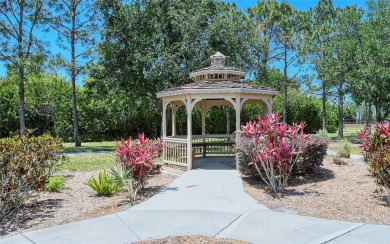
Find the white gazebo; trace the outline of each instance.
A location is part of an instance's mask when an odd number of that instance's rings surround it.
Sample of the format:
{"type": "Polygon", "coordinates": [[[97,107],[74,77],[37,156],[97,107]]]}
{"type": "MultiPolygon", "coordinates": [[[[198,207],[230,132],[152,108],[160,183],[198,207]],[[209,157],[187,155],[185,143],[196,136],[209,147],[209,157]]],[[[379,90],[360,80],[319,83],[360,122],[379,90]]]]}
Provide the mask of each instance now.
{"type": "Polygon", "coordinates": [[[236,138],[231,134],[214,135],[206,134],[206,114],[209,108],[216,106],[229,106],[235,109],[236,115],[235,122],[236,130],[240,129],[240,122],[241,111],[244,106],[248,104],[260,104],[263,108],[264,112],[268,113],[272,111],[272,99],[278,91],[259,85],[241,82],[240,79],[244,78],[246,73],[238,68],[225,66],[226,56],[218,52],[210,57],[211,62],[211,66],[190,73],[190,77],[194,82],[184,85],[178,87],[174,87],[157,93],[157,97],[161,98],[163,102],[163,122],[162,126],[163,134],[163,163],[183,166],[192,170],[195,154],[206,156],[206,153],[216,154],[233,153],[232,149],[236,138]],[[180,106],[185,106],[187,114],[187,136],[176,136],[176,112],[180,106]],[[192,135],[192,112],[195,106],[200,109],[202,117],[202,135],[192,135]],[[168,105],[172,110],[172,134],[167,136],[167,111],[168,105]]]}

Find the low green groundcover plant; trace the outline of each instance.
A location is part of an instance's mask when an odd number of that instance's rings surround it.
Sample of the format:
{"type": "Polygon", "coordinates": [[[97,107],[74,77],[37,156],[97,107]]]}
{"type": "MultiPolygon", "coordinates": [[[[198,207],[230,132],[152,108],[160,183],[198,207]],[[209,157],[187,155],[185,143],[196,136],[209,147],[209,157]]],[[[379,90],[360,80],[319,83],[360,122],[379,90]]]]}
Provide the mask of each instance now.
{"type": "Polygon", "coordinates": [[[57,176],[53,177],[50,177],[48,181],[44,186],[44,189],[48,191],[55,192],[59,192],[62,187],[64,186],[67,181],[63,176],[57,176]]]}
{"type": "Polygon", "coordinates": [[[341,139],[339,143],[339,149],[337,153],[337,155],[338,157],[349,158],[351,154],[351,145],[348,140],[344,138],[345,139],[341,139]]]}
{"type": "Polygon", "coordinates": [[[104,170],[100,171],[97,179],[93,176],[87,181],[84,184],[90,187],[94,190],[100,195],[111,195],[121,190],[121,185],[119,182],[115,181],[113,176],[109,173],[104,170]]]}
{"type": "Polygon", "coordinates": [[[368,166],[368,170],[375,178],[375,182],[376,184],[385,188],[388,194],[387,201],[390,205],[390,123],[376,123],[375,133],[371,134],[365,130],[360,131],[358,134],[358,138],[362,139],[362,144],[360,148],[364,157],[365,162],[368,166]]]}
{"type": "Polygon", "coordinates": [[[323,137],[325,140],[330,141],[330,139],[331,139],[329,134],[327,130],[326,129],[322,130],[324,129],[320,129],[317,133],[317,135],[323,137]]]}

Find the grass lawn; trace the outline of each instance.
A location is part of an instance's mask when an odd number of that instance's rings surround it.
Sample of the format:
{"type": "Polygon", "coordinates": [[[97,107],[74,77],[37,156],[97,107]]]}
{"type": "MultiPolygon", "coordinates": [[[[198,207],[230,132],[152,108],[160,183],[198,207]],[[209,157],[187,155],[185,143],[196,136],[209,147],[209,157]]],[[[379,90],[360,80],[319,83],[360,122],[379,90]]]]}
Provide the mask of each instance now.
{"type": "MultiPolygon", "coordinates": [[[[356,144],[350,144],[351,146],[351,154],[361,154],[361,153],[358,147],[360,146],[356,144]]],[[[328,147],[328,149],[334,151],[334,152],[338,152],[340,150],[339,146],[333,145],[332,145],[328,147]]]]}
{"type": "Polygon", "coordinates": [[[112,151],[115,149],[116,143],[115,141],[107,141],[105,142],[83,142],[81,147],[76,147],[75,148],[74,143],[63,143],[65,153],[72,153],[87,152],[106,151],[112,151]]]}
{"type": "MultiPolygon", "coordinates": [[[[84,171],[99,170],[108,169],[108,166],[115,165],[115,155],[112,153],[103,153],[99,154],[81,155],[69,156],[69,161],[63,164],[59,169],[61,171],[84,171]]],[[[162,156],[160,157],[155,159],[154,162],[156,164],[162,164],[162,156]]]]}
{"type": "Polygon", "coordinates": [[[62,171],[87,171],[103,169],[107,169],[109,165],[115,165],[115,155],[112,153],[105,153],[101,154],[82,155],[74,156],[69,156],[69,161],[65,163],[61,166],[59,170],[62,171]]]}

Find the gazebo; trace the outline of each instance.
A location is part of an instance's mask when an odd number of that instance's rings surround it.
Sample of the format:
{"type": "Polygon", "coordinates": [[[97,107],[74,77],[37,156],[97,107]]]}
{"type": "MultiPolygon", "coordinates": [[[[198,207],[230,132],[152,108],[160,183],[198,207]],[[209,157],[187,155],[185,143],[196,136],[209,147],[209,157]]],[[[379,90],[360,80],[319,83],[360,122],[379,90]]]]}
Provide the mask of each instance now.
{"type": "Polygon", "coordinates": [[[177,87],[170,88],[161,92],[157,93],[157,97],[162,99],[163,103],[162,123],[163,155],[163,163],[182,166],[192,170],[195,154],[199,154],[204,156],[208,153],[214,154],[233,153],[232,149],[236,139],[233,134],[206,134],[206,114],[209,108],[216,106],[229,106],[234,108],[236,114],[235,123],[236,130],[240,129],[241,109],[248,104],[259,104],[263,107],[264,113],[268,113],[272,111],[272,99],[277,93],[277,91],[264,86],[241,82],[240,79],[244,78],[247,73],[237,68],[225,66],[226,56],[217,51],[215,54],[210,57],[211,63],[209,67],[203,68],[190,73],[190,77],[194,82],[177,87]],[[180,136],[176,135],[176,112],[180,106],[185,106],[187,114],[187,136],[180,136]],[[202,118],[202,135],[192,135],[192,112],[195,106],[200,109],[202,118]],[[168,105],[172,110],[172,134],[167,136],[167,113],[168,105]]]}

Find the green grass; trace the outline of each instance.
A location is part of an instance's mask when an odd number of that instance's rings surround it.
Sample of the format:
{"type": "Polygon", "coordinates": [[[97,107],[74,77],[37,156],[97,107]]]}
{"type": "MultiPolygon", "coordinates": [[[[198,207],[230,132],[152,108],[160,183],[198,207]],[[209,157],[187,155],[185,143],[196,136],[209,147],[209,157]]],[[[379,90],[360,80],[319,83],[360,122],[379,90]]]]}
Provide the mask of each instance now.
{"type": "MultiPolygon", "coordinates": [[[[351,154],[361,154],[360,149],[359,151],[358,145],[354,144],[351,144],[351,154]]],[[[340,147],[338,146],[331,146],[327,149],[334,151],[334,152],[338,152],[340,149],[340,147]]]]}
{"type": "Polygon", "coordinates": [[[62,171],[87,171],[103,169],[107,169],[109,165],[114,165],[115,163],[115,155],[112,153],[105,153],[103,154],[93,154],[87,155],[69,156],[69,161],[65,163],[61,166],[59,170],[62,171]]]}
{"type": "Polygon", "coordinates": [[[63,143],[64,149],[64,153],[74,153],[87,152],[106,151],[112,151],[114,150],[116,145],[115,141],[109,141],[105,142],[88,142],[82,143],[82,146],[80,147],[76,147],[75,148],[74,143],[63,143]]]}
{"type": "MultiPolygon", "coordinates": [[[[106,169],[111,165],[115,165],[115,155],[112,153],[101,153],[103,154],[77,155],[73,156],[69,156],[69,161],[65,163],[61,166],[59,170],[62,171],[82,171],[101,170],[106,169]]],[[[160,157],[155,159],[154,162],[156,164],[162,164],[162,156],[160,157]]]]}

